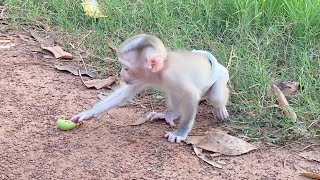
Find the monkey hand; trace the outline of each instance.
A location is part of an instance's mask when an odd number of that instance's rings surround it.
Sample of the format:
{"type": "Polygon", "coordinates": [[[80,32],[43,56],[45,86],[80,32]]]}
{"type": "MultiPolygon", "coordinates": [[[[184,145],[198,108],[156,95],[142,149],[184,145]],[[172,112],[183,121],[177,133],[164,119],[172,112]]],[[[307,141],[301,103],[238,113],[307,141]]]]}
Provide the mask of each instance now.
{"type": "Polygon", "coordinates": [[[165,119],[165,120],[169,125],[170,123],[170,126],[174,127],[176,126],[174,122],[174,120],[178,118],[180,116],[173,112],[158,113],[153,111],[154,112],[151,112],[147,115],[146,119],[150,121],[152,121],[158,119],[165,119]]]}
{"type": "Polygon", "coordinates": [[[215,114],[217,118],[218,118],[222,121],[227,121],[227,120],[229,116],[228,112],[226,108],[227,107],[219,107],[221,108],[216,108],[215,110],[215,114]]]}
{"type": "Polygon", "coordinates": [[[82,112],[71,118],[72,119],[70,120],[75,122],[88,120],[99,116],[99,113],[98,113],[94,110],[91,109],[89,110],[82,112]]]}
{"type": "Polygon", "coordinates": [[[167,132],[164,137],[169,139],[167,140],[174,143],[175,142],[180,143],[180,142],[185,140],[187,136],[188,135],[182,136],[177,135],[177,133],[175,132],[167,132]]]}

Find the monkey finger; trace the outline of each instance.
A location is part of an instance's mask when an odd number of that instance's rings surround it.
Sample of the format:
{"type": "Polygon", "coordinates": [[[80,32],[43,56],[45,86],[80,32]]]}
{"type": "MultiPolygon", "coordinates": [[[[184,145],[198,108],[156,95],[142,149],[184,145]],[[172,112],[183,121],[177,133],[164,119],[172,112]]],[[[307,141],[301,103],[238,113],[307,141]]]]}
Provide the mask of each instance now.
{"type": "Polygon", "coordinates": [[[227,109],[226,108],[222,108],[220,111],[220,116],[222,120],[223,120],[227,119],[229,115],[227,109]]]}
{"type": "Polygon", "coordinates": [[[77,122],[80,117],[81,114],[79,114],[77,115],[72,117],[70,120],[74,122],[77,122]]]}
{"type": "Polygon", "coordinates": [[[169,139],[167,140],[174,143],[174,142],[178,142],[177,143],[182,142],[180,141],[184,139],[183,138],[174,134],[173,132],[169,132],[165,134],[165,137],[169,139]]]}

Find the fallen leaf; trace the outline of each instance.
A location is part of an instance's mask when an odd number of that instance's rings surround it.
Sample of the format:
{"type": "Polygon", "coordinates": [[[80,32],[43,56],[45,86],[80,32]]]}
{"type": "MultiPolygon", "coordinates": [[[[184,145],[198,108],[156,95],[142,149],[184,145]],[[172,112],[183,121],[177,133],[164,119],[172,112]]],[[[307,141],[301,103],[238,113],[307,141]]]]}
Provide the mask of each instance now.
{"type": "Polygon", "coordinates": [[[54,46],[54,42],[56,38],[56,36],[52,33],[45,37],[40,37],[42,36],[38,34],[38,33],[34,31],[30,31],[30,32],[32,36],[33,37],[39,42],[45,46],[49,47],[54,46]]]}
{"type": "Polygon", "coordinates": [[[147,123],[147,119],[142,117],[141,117],[134,122],[129,125],[133,126],[140,125],[145,123],[146,121],[147,123]]]}
{"type": "Polygon", "coordinates": [[[185,143],[194,145],[195,144],[199,143],[205,136],[187,136],[186,140],[184,140],[185,143]]]}
{"type": "MultiPolygon", "coordinates": [[[[220,164],[225,165],[228,163],[224,162],[226,161],[220,160],[215,161],[220,164]]],[[[212,157],[212,156],[211,155],[211,157],[212,157]]]]}
{"type": "Polygon", "coordinates": [[[53,46],[51,47],[41,47],[44,49],[51,52],[52,53],[53,53],[56,58],[69,59],[74,59],[74,56],[71,54],[65,51],[59,46],[53,46]]]}
{"type": "Polygon", "coordinates": [[[196,144],[195,145],[200,148],[210,151],[220,153],[226,155],[240,155],[256,149],[257,149],[257,147],[241,139],[227,134],[227,133],[220,131],[211,131],[200,141],[196,144]]]}
{"type": "Polygon", "coordinates": [[[81,75],[86,75],[92,78],[98,77],[96,76],[98,75],[96,70],[92,68],[88,67],[87,68],[83,67],[78,67],[75,63],[71,62],[73,63],[67,63],[63,65],[62,64],[56,65],[55,64],[55,68],[61,71],[67,71],[73,74],[73,75],[77,75],[78,76],[79,74],[79,70],[81,75]]]}
{"type": "Polygon", "coordinates": [[[315,161],[320,162],[320,152],[318,151],[311,151],[307,152],[303,152],[298,155],[310,161],[315,161]]]}
{"type": "Polygon", "coordinates": [[[110,49],[116,52],[118,52],[118,51],[117,47],[110,42],[108,44],[110,49]]]}
{"type": "Polygon", "coordinates": [[[288,96],[292,94],[296,91],[297,91],[299,87],[299,83],[297,82],[274,82],[273,84],[277,86],[285,96],[288,96]]]}
{"type": "Polygon", "coordinates": [[[117,80],[117,76],[111,76],[106,79],[96,79],[85,81],[84,80],[84,85],[89,88],[95,87],[93,88],[99,89],[110,86],[112,84],[117,80]]]}
{"type": "Polygon", "coordinates": [[[209,157],[218,157],[222,155],[221,153],[214,153],[209,155],[211,156],[209,157]]]}
{"type": "Polygon", "coordinates": [[[274,93],[275,94],[280,107],[283,111],[286,117],[292,120],[292,121],[296,121],[297,120],[297,116],[295,112],[293,111],[289,105],[289,103],[288,103],[286,98],[279,88],[276,85],[272,84],[271,86],[274,93]]]}
{"type": "Polygon", "coordinates": [[[300,173],[300,175],[308,178],[320,180],[320,174],[310,173],[300,173]]]}
{"type": "Polygon", "coordinates": [[[195,153],[197,156],[198,157],[209,164],[217,168],[223,169],[221,168],[223,168],[222,165],[211,159],[201,152],[203,151],[203,150],[195,145],[193,145],[193,149],[195,153]]]}

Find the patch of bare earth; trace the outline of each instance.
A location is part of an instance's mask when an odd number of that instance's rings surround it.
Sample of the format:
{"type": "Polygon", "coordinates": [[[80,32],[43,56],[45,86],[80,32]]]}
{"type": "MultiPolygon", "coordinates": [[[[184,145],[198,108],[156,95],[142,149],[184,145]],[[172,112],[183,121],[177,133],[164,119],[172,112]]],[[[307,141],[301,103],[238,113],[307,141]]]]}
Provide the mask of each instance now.
{"type": "MultiPolygon", "coordinates": [[[[0,52],[0,148],[0,179],[156,179],[305,179],[297,173],[306,171],[320,173],[320,163],[305,160],[298,155],[302,148],[308,145],[299,143],[284,147],[270,146],[259,142],[259,149],[244,155],[234,157],[220,156],[215,159],[224,161],[228,164],[222,169],[217,169],[207,164],[194,155],[192,148],[184,143],[176,144],[168,142],[163,136],[165,131],[173,130],[162,121],[149,122],[138,126],[128,125],[146,114],[152,107],[161,109],[165,107],[153,104],[148,100],[141,99],[143,104],[146,108],[131,105],[114,109],[98,118],[85,123],[78,128],[67,132],[58,130],[55,125],[56,118],[69,117],[90,107],[98,101],[97,96],[100,90],[87,89],[83,86],[79,77],[57,71],[49,62],[30,52],[34,47],[18,38],[16,33],[8,34],[0,34],[1,47],[0,52]],[[12,44],[9,48],[3,44],[12,44]]],[[[201,105],[195,126],[191,134],[202,134],[214,127],[221,128],[226,125],[210,119],[214,119],[211,113],[211,108],[201,105]]]]}

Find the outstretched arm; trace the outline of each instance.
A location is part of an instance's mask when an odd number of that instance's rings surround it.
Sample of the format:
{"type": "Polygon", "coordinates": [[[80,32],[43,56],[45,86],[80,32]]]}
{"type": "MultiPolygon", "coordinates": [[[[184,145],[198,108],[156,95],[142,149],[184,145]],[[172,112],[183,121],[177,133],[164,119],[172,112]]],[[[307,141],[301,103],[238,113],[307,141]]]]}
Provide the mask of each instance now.
{"type": "Polygon", "coordinates": [[[137,94],[142,87],[137,85],[124,85],[118,89],[113,93],[106,98],[101,101],[93,106],[92,108],[86,111],[80,113],[71,118],[71,120],[76,122],[78,121],[82,121],[91,119],[97,117],[104,112],[109,110],[125,102],[132,97],[137,94]]]}

